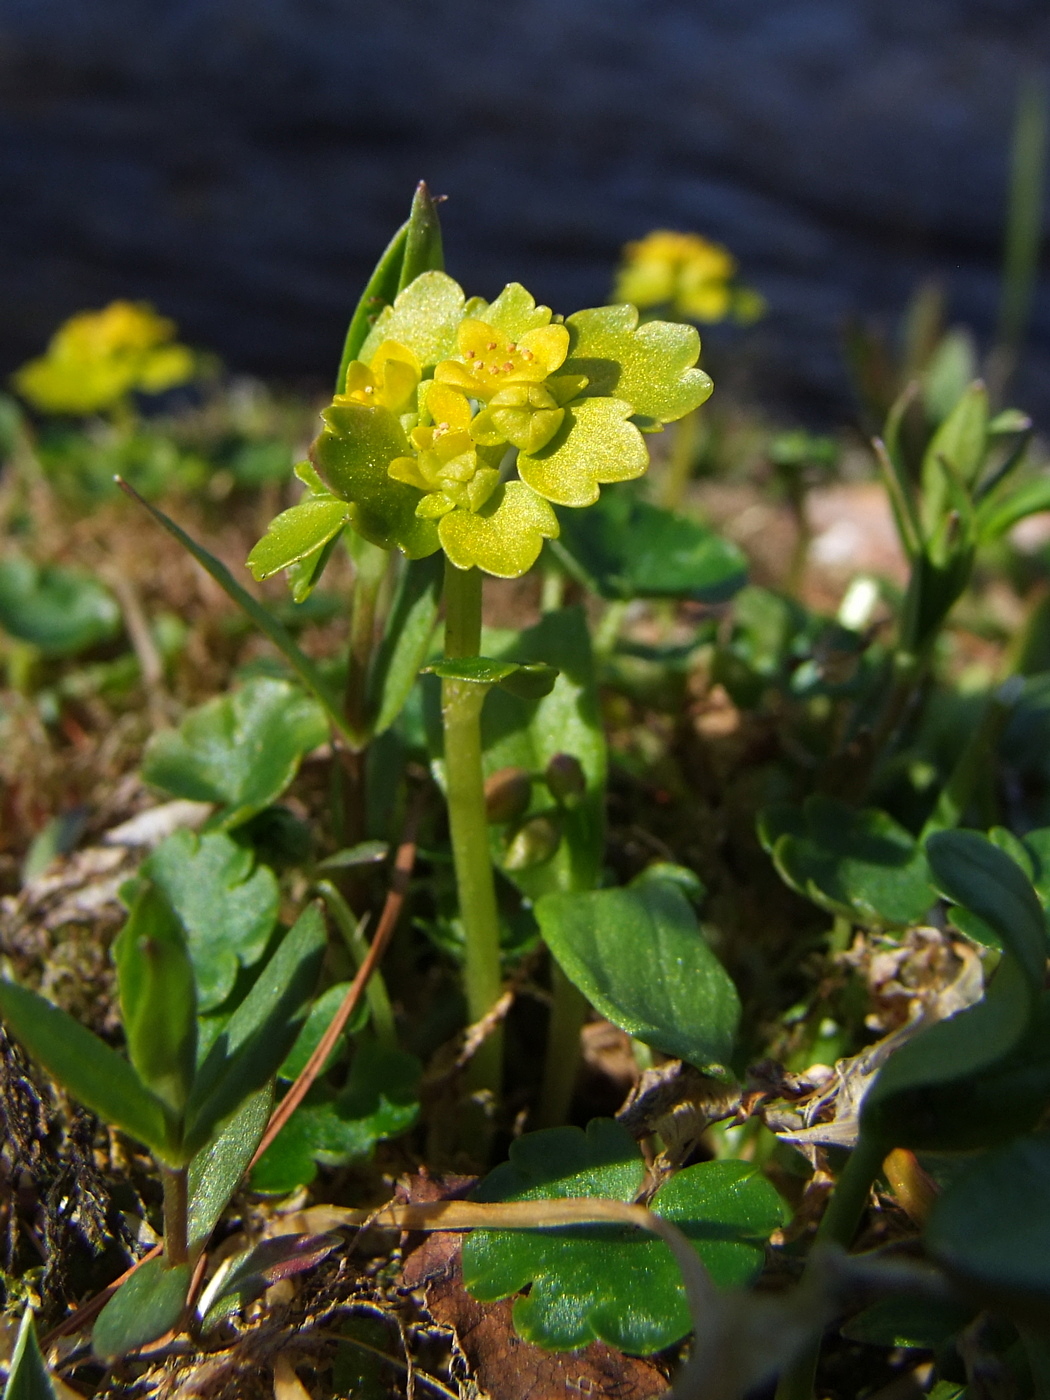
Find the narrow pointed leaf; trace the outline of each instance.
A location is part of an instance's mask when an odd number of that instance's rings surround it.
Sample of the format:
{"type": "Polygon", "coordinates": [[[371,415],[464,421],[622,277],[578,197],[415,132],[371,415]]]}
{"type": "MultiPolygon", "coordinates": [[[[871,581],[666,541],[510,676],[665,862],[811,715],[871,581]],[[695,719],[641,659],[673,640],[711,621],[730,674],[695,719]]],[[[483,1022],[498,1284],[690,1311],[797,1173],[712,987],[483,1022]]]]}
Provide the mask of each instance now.
{"type": "Polygon", "coordinates": [[[408,562],[404,569],[369,678],[370,711],[375,715],[372,730],[374,736],[384,733],[394,722],[404,706],[428,653],[440,607],[443,572],[443,561],[439,553],[426,559],[408,562]]]}
{"type": "Polygon", "coordinates": [[[397,288],[399,292],[403,290],[420,275],[429,271],[442,271],[444,267],[441,228],[436,205],[425,183],[421,180],[414,195],[406,231],[407,235],[397,288]]]}
{"type": "Polygon", "coordinates": [[[207,1241],[237,1188],[265,1131],[274,1104],[274,1087],[271,1081],[249,1096],[216,1137],[199,1151],[190,1163],[188,1188],[189,1200],[188,1237],[191,1250],[207,1241]]]}
{"type": "Polygon", "coordinates": [[[129,1062],[71,1017],[34,992],[10,982],[0,981],[0,1011],[8,1028],[45,1070],[82,1104],[113,1125],[166,1158],[173,1144],[164,1104],[144,1086],[129,1062]]]}
{"type": "Polygon", "coordinates": [[[14,1350],[11,1356],[8,1377],[3,1394],[3,1400],[56,1400],[56,1393],[37,1341],[32,1307],[26,1306],[21,1320],[14,1350]]]}
{"type": "Polygon", "coordinates": [[[358,302],[347,330],[334,391],[338,395],[344,392],[348,367],[351,361],[358,357],[369,332],[384,309],[391,304],[397,294],[408,234],[407,220],[397,231],[381,256],[358,302]]]}

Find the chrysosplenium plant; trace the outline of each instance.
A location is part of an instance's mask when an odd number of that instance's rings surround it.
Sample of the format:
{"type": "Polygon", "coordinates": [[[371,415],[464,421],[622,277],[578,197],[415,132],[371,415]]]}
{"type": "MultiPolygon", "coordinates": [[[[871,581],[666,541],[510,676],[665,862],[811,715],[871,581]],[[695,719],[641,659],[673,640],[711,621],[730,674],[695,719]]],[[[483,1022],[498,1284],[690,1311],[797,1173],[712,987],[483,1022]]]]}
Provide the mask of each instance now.
{"type": "MultiPolygon", "coordinates": [[[[466,974],[469,1011],[476,1020],[488,1012],[500,991],[498,927],[483,800],[479,716],[486,689],[495,682],[539,695],[554,682],[551,668],[499,666],[480,657],[482,575],[518,578],[536,562],[544,542],[560,533],[555,507],[581,509],[597,501],[601,486],[640,478],[650,462],[645,437],[701,405],[712,392],[711,380],[697,365],[701,342],[694,327],[655,320],[640,324],[636,307],[624,303],[558,316],[513,282],[492,302],[470,297],[442,270],[440,237],[433,203],[421,186],[410,219],[382,258],[351,324],[334,399],[323,413],[324,428],[297,473],[307,488],[303,501],[277,518],[248,559],[257,580],[288,568],[299,595],[317,579],[333,540],[348,526],[372,545],[417,559],[444,551],[445,661],[440,666],[450,826],[467,952],[466,974]]],[[[495,1043],[489,1042],[487,1079],[495,1080],[495,1043]]]]}

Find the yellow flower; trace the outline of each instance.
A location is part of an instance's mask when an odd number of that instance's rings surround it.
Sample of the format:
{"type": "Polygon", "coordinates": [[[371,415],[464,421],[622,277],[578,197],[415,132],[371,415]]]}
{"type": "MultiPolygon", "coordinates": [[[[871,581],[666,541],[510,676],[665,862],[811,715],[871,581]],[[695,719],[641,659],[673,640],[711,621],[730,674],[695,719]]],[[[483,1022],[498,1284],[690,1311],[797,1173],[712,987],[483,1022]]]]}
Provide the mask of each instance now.
{"type": "Polygon", "coordinates": [[[157,314],[148,304],[116,301],[100,311],[79,313],[63,324],[52,338],[45,355],[26,364],[14,376],[15,387],[32,405],[46,412],[84,414],[116,408],[133,391],[157,393],[190,380],[195,372],[195,359],[189,348],[174,341],[176,323],[157,314]]]}
{"type": "Polygon", "coordinates": [[[461,393],[446,385],[434,381],[426,397],[427,411],[435,422],[414,429],[408,436],[418,455],[398,457],[391,461],[387,469],[390,476],[426,493],[416,507],[416,515],[424,519],[437,519],[458,507],[477,512],[489,498],[499,482],[499,471],[479,461],[474,441],[470,433],[471,411],[468,401],[461,393]]]}
{"type": "Polygon", "coordinates": [[[626,245],[624,262],[618,273],[614,294],[614,301],[629,302],[642,309],[667,305],[685,319],[711,323],[731,317],[748,323],[762,314],[765,305],[759,295],[736,284],[737,262],[727,249],[696,234],[656,230],[643,239],[626,245]]]}
{"type": "Polygon", "coordinates": [[[412,410],[421,376],[419,360],[412,350],[392,340],[386,340],[378,347],[369,365],[357,360],[351,362],[347,371],[344,396],[354,402],[373,407],[383,407],[398,415],[412,410]]]}

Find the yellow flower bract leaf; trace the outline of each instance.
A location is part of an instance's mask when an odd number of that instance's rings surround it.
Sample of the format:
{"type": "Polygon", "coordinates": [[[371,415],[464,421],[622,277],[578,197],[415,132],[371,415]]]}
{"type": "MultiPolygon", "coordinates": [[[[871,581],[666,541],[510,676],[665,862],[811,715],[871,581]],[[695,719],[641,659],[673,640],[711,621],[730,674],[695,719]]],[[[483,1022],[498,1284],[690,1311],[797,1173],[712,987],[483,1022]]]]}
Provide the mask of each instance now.
{"type": "Polygon", "coordinates": [[[532,567],[542,548],[544,538],[556,538],[559,532],[557,519],[551,506],[521,481],[511,481],[497,489],[479,513],[457,509],[441,518],[438,528],[441,544],[452,563],[461,570],[475,566],[498,577],[517,578],[532,567]]]}
{"type": "Polygon", "coordinates": [[[648,451],[640,431],[630,420],[633,410],[631,404],[617,398],[583,398],[565,409],[565,420],[549,446],[536,455],[519,454],[518,473],[532,489],[555,504],[572,507],[588,506],[599,498],[599,485],[634,479],[644,474],[649,462],[648,451]]]}

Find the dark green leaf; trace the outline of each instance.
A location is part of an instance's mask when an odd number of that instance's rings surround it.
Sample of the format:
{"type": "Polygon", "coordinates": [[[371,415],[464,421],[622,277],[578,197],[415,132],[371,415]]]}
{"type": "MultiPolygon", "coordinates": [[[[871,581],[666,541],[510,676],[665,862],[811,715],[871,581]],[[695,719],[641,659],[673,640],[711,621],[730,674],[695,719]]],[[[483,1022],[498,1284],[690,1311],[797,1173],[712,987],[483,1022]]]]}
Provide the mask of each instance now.
{"type": "Polygon", "coordinates": [[[177,1326],[184,1310],[189,1288],[191,1270],[189,1264],[169,1267],[162,1256],[147,1261],[118,1289],[99,1314],[92,1333],[92,1349],[101,1361],[112,1363],[132,1351],[157,1340],[177,1326]]]}
{"type": "Polygon", "coordinates": [[[356,1052],[345,1088],[337,1092],[319,1084],[310,1092],[254,1169],[251,1179],[253,1190],[282,1193],[313,1180],[318,1165],[336,1166],[368,1157],[376,1143],[406,1131],[418,1119],[420,1062],[404,1052],[384,1048],[366,1039],[356,1052]]]}
{"type": "Polygon", "coordinates": [[[47,656],[69,656],[114,638],[121,632],[121,614],[117,602],[103,585],[90,575],[60,566],[39,566],[20,555],[0,560],[0,626],[12,636],[36,646],[47,656]]]}
{"type": "Polygon", "coordinates": [[[372,730],[374,735],[381,735],[392,725],[402,710],[427,655],[440,607],[444,559],[439,553],[422,560],[406,561],[369,677],[369,712],[374,715],[372,730]]]}
{"type": "Polygon", "coordinates": [[[194,973],[183,928],[165,893],[150,883],[140,885],[127,920],[113,947],[119,985],[122,1021],[130,1060],[141,1081],[178,1116],[183,1110],[191,1088],[196,1066],[197,1010],[194,973]]]}
{"type": "Polygon", "coordinates": [[[110,1123],[166,1158],[172,1147],[172,1137],[165,1106],[145,1087],[128,1061],[58,1008],[35,993],[10,982],[0,981],[0,1011],[10,1031],[56,1081],[81,1103],[110,1123]]]}
{"type": "Polygon", "coordinates": [[[424,674],[433,674],[443,679],[457,680],[484,686],[498,686],[509,694],[524,700],[537,700],[549,694],[553,688],[558,674],[555,668],[544,663],[521,664],[510,662],[502,662],[479,656],[444,660],[424,668],[424,674]]]}
{"type": "Polygon", "coordinates": [[[844,915],[870,926],[907,926],[922,921],[935,899],[925,857],[912,835],[884,812],[871,809],[857,811],[835,800],[812,795],[801,809],[783,806],[766,809],[760,816],[759,835],[785,883],[830,912],[844,915]]]}
{"type": "Polygon", "coordinates": [[[563,971],[602,1015],[648,1045],[701,1067],[729,1062],[740,1014],[740,1003],[733,983],[702,936],[694,911],[676,883],[650,879],[625,889],[546,894],[536,905],[536,915],[544,938],[563,971]]]}
{"type": "Polygon", "coordinates": [[[199,1010],[205,1013],[218,1007],[232,991],[239,967],[252,967],[264,953],[278,916],[279,890],[273,871],[264,866],[256,866],[253,853],[220,831],[199,836],[184,829],[167,838],[146,861],[142,873],[164,892],[182,923],[195,975],[199,1010]]]}
{"type": "Polygon", "coordinates": [[[937,1350],[972,1320],[974,1308],[955,1302],[902,1297],[884,1299],[851,1318],[841,1329],[842,1335],[852,1341],[890,1348],[903,1347],[937,1350]]]}
{"type": "Polygon", "coordinates": [[[725,601],[746,583],[746,559],[736,547],[694,520],[646,502],[627,487],[605,490],[596,504],[584,511],[563,509],[558,512],[561,534],[551,547],[573,575],[606,598],[680,597],[703,601],[725,601]]]}
{"type": "Polygon", "coordinates": [[[242,1178],[267,1126],[274,1102],[273,1084],[269,1083],[249,1096],[216,1137],[199,1151],[190,1164],[188,1185],[189,1203],[188,1238],[191,1249],[206,1243],[242,1178]]]}
{"type": "Polygon", "coordinates": [[[3,1400],[56,1400],[56,1393],[37,1341],[32,1308],[28,1306],[24,1310],[10,1363],[8,1377],[3,1394],[3,1400]]]}
{"type": "MultiPolygon", "coordinates": [[[[531,1287],[514,1305],[514,1327],[527,1340],[555,1350],[574,1350],[598,1339],[633,1354],[647,1354],[675,1343],[689,1331],[691,1324],[678,1269],[665,1243],[631,1226],[581,1226],[542,1230],[472,1232],[463,1245],[463,1284],[481,1301],[492,1301],[531,1287]]],[[[787,1217],[777,1194],[752,1166],[739,1162],[710,1162],[678,1172],[654,1197],[650,1208],[678,1225],[691,1241],[718,1286],[742,1286],[761,1269],[764,1241],[787,1217]]],[[[611,1120],[599,1119],[589,1123],[586,1134],[577,1128],[560,1128],[528,1134],[511,1145],[510,1160],[489,1174],[473,1198],[488,1201],[589,1197],[634,1201],[646,1173],[639,1150],[627,1131],[611,1120]]]]}
{"type": "Polygon", "coordinates": [[[379,315],[394,299],[398,290],[408,232],[408,220],[397,231],[382,254],[356,307],[347,331],[334,390],[335,394],[342,394],[345,389],[347,371],[351,361],[358,357],[365,340],[379,315]]]}
{"type": "Polygon", "coordinates": [[[314,663],[301,651],[288,629],[237,582],[223,563],[198,544],[164,513],[143,498],[126,481],[119,481],[121,488],[147,510],[157,522],[183,546],[243,611],[284,657],[297,677],[325,710],[329,723],[351,740],[355,737],[348,733],[340,701],[333,694],[314,663]]]}
{"type": "Polygon", "coordinates": [[[414,194],[409,219],[407,223],[407,236],[398,280],[397,291],[402,291],[419,276],[428,271],[442,271],[444,267],[441,230],[436,203],[430,194],[425,182],[420,181],[414,194]]]}
{"type": "Polygon", "coordinates": [[[1003,1304],[1027,1302],[1050,1308],[1050,1134],[1044,1133],[1019,1139],[982,1155],[945,1187],[935,1204],[926,1230],[927,1249],[950,1271],[964,1279],[988,1301],[1003,1304]]]}
{"type": "MultiPolygon", "coordinates": [[[[332,985],[315,1000],[293,1046],[277,1071],[278,1078],[288,1081],[296,1079],[321,1041],[333,1018],[339,1009],[351,984],[343,982],[332,985]]],[[[338,1038],[321,1072],[325,1073],[344,1055],[346,1048],[346,1035],[355,1034],[364,1028],[368,1019],[368,1004],[363,996],[346,1024],[345,1033],[338,1038]]]]}
{"type": "Polygon", "coordinates": [[[221,1123],[238,1110],[247,1096],[258,1091],[271,1079],[289,1051],[308,1012],[326,943],[325,927],[318,903],[313,903],[297,920],[211,1047],[197,1075],[186,1113],[186,1138],[190,1151],[195,1152],[205,1145],[221,1123]]]}
{"type": "Polygon", "coordinates": [[[342,1244],[341,1237],[333,1234],[289,1234],[269,1237],[258,1242],[230,1262],[208,1287],[198,1307],[202,1330],[207,1332],[219,1322],[262,1294],[272,1284],[281,1279],[293,1277],[315,1267],[342,1244]]]}
{"type": "Polygon", "coordinates": [[[257,677],[227,696],[217,697],[191,711],[176,731],[161,731],[147,744],[142,773],[147,782],[177,797],[219,803],[223,808],[215,820],[225,828],[235,827],[274,802],[293,779],[303,755],[326,740],[329,730],[322,707],[293,682],[257,677]]]}

